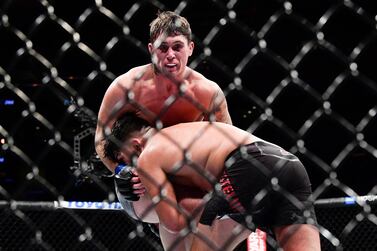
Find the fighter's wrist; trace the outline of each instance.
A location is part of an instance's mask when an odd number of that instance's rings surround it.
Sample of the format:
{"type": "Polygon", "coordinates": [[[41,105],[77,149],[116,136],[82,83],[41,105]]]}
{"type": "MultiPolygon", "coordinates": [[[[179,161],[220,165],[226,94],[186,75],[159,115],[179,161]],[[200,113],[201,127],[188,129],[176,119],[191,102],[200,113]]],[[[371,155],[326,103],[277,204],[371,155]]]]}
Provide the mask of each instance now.
{"type": "Polygon", "coordinates": [[[127,165],[123,163],[121,163],[117,165],[114,170],[115,175],[119,174],[123,169],[127,167],[127,165]]]}

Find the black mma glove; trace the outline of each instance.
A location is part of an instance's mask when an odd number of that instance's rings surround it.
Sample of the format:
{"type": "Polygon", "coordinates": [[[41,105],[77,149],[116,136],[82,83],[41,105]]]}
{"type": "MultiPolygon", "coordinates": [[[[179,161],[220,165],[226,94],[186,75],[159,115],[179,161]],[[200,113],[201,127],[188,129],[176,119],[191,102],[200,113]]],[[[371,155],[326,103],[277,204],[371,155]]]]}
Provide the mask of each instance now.
{"type": "Polygon", "coordinates": [[[121,164],[116,167],[115,171],[114,180],[116,191],[125,199],[131,201],[138,201],[140,198],[140,196],[134,193],[133,185],[136,184],[131,181],[132,178],[137,176],[131,171],[131,168],[123,164],[121,164]]]}

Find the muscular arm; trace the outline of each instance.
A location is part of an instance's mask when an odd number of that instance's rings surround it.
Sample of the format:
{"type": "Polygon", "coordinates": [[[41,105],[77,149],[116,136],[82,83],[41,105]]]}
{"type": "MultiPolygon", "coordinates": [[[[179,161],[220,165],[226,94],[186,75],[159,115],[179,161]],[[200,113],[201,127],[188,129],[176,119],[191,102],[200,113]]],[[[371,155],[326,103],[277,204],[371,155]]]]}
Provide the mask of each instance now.
{"type": "Polygon", "coordinates": [[[216,94],[215,100],[214,104],[216,105],[217,100],[218,102],[218,108],[215,113],[216,119],[216,121],[232,124],[232,121],[229,113],[226,99],[224,94],[222,90],[219,90],[216,94]]]}
{"type": "Polygon", "coordinates": [[[106,92],[104,96],[99,110],[96,130],[95,137],[95,149],[102,162],[104,163],[109,170],[114,171],[117,164],[109,159],[104,157],[104,147],[106,135],[105,136],[105,131],[111,129],[115,121],[120,113],[131,108],[126,103],[126,89],[119,84],[119,79],[116,79],[109,87],[106,92]]]}
{"type": "Polygon", "coordinates": [[[160,225],[171,232],[178,232],[186,226],[187,222],[186,218],[184,214],[186,212],[178,204],[173,185],[168,179],[166,174],[161,165],[159,159],[163,158],[160,152],[159,153],[151,154],[144,158],[139,158],[138,166],[139,176],[146,189],[149,196],[151,197],[155,204],[155,209],[160,221],[160,225]],[[158,200],[159,196],[161,200],[158,200]]]}
{"type": "MultiPolygon", "coordinates": [[[[227,123],[228,124],[232,124],[232,121],[229,113],[226,99],[224,94],[220,87],[216,84],[214,82],[214,94],[212,97],[210,105],[210,111],[214,112],[216,120],[216,121],[221,122],[227,123]]],[[[208,120],[210,119],[206,118],[204,119],[208,120]]]]}
{"type": "Polygon", "coordinates": [[[145,195],[147,196],[141,196],[139,201],[133,202],[134,209],[136,213],[137,217],[139,217],[141,221],[149,223],[159,223],[159,220],[156,212],[153,206],[153,204],[149,196],[145,195]]]}

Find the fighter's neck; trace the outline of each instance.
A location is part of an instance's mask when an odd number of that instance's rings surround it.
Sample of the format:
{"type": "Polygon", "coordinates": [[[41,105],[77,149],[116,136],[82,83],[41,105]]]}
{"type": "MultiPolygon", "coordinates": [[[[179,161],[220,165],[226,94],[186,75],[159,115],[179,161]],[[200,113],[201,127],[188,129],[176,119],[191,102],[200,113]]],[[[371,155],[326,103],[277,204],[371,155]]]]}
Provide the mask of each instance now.
{"type": "Polygon", "coordinates": [[[156,81],[156,82],[160,83],[169,84],[173,84],[177,86],[184,82],[189,78],[192,71],[189,67],[186,67],[183,73],[178,76],[168,73],[164,73],[158,70],[158,68],[152,65],[153,71],[153,75],[156,81]]]}
{"type": "Polygon", "coordinates": [[[145,128],[143,133],[142,136],[143,147],[147,142],[157,131],[158,130],[152,127],[149,127],[145,128]]]}

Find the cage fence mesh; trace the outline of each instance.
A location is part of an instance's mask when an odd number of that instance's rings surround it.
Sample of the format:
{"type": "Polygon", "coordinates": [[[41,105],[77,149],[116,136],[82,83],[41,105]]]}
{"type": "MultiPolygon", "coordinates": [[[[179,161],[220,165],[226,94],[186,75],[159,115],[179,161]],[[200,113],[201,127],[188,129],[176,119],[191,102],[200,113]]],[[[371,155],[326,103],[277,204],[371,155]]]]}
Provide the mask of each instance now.
{"type": "MultiPolygon", "coordinates": [[[[16,201],[38,202],[43,201],[116,201],[112,178],[85,174],[85,170],[99,164],[95,156],[93,140],[98,111],[103,95],[113,79],[133,67],[151,62],[147,48],[149,24],[159,10],[172,10],[187,18],[191,25],[195,47],[189,66],[220,85],[226,96],[230,114],[235,125],[283,147],[298,156],[305,166],[311,180],[315,199],[377,194],[377,101],[377,35],[376,26],[377,4],[373,1],[351,0],[344,1],[218,0],[186,1],[134,1],[84,0],[80,1],[28,0],[0,0],[0,134],[1,138],[0,169],[0,250],[16,249],[51,250],[55,249],[126,250],[163,250],[160,241],[146,224],[134,221],[120,210],[96,210],[48,209],[41,207],[18,207],[16,201]]],[[[338,205],[334,206],[317,206],[316,211],[321,231],[321,245],[323,250],[377,250],[377,222],[375,205],[338,205]]],[[[247,250],[243,242],[237,249],[247,250]]]]}

